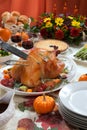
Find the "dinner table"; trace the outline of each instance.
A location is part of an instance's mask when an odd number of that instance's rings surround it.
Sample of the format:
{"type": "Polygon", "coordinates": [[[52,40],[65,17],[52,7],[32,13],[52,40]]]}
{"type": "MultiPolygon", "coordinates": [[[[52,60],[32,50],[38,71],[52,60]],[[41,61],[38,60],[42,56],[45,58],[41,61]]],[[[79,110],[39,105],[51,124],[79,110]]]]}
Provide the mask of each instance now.
{"type": "MultiPolygon", "coordinates": [[[[67,122],[64,119],[61,115],[58,108],[58,95],[60,90],[58,90],[58,91],[50,93],[47,94],[51,96],[55,99],[56,105],[56,109],[51,112],[52,113],[44,114],[38,114],[34,111],[33,107],[33,103],[34,99],[39,95],[28,96],[30,95],[21,95],[15,94],[14,99],[15,109],[15,113],[14,115],[7,124],[3,126],[0,130],[17,130],[19,125],[19,122],[22,127],[23,127],[24,124],[24,127],[28,120],[28,125],[27,125],[29,128],[25,130],[83,130],[79,128],[74,127],[76,126],[71,125],[67,122]]],[[[77,82],[79,77],[83,74],[87,73],[87,65],[86,61],[85,63],[83,62],[74,60],[73,55],[75,53],[82,47],[87,43],[85,41],[80,44],[82,45],[77,46],[73,45],[69,45],[68,49],[64,52],[60,54],[67,57],[68,57],[72,59],[76,65],[76,70],[75,74],[73,78],[74,79],[70,81],[73,83],[73,82],[77,82]]],[[[0,97],[5,94],[7,90],[6,90],[0,86],[0,97]]],[[[14,54],[12,58],[14,59],[19,58],[16,56],[14,54]]],[[[6,66],[4,65],[5,66],[0,66],[0,70],[4,68],[6,66]]],[[[20,128],[19,130],[21,130],[20,128]]]]}

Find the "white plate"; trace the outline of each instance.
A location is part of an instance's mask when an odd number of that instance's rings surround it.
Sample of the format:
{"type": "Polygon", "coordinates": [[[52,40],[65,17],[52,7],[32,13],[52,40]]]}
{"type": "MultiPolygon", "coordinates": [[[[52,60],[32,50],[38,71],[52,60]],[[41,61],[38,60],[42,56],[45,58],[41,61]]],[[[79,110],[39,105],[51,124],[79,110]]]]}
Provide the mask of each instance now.
{"type": "Polygon", "coordinates": [[[81,115],[82,116],[86,116],[87,118],[87,102],[86,104],[87,96],[87,81],[84,81],[80,82],[82,81],[78,82],[72,83],[70,85],[70,83],[66,85],[64,85],[66,86],[62,88],[59,93],[59,97],[62,103],[65,107],[71,111],[76,113],[77,114],[81,115]]]}
{"type": "MultiPolygon", "coordinates": [[[[69,71],[69,73],[67,75],[67,81],[71,82],[71,80],[73,80],[75,76],[77,67],[76,66],[76,65],[73,60],[69,59],[68,57],[60,56],[59,55],[59,59],[60,59],[65,63],[65,67],[67,67],[69,71]]],[[[61,85],[53,89],[48,91],[38,92],[28,92],[30,93],[26,92],[15,90],[17,95],[30,96],[40,95],[44,93],[50,93],[56,91],[60,89],[64,86],[65,82],[64,81],[61,85]]],[[[8,67],[4,67],[4,68],[0,70],[0,79],[4,78],[3,77],[3,73],[2,73],[4,69],[7,69],[13,67],[11,66],[6,66],[8,67]]],[[[0,86],[2,89],[9,90],[11,90],[11,88],[9,88],[5,86],[4,87],[1,83],[0,86]]]]}
{"type": "Polygon", "coordinates": [[[78,123],[79,122],[83,123],[87,125],[87,117],[83,116],[80,115],[75,113],[64,107],[62,103],[61,102],[60,100],[59,102],[59,106],[60,110],[64,113],[69,117],[72,118],[70,119],[75,121],[75,119],[78,123]]]}
{"type": "Polygon", "coordinates": [[[87,130],[87,123],[85,124],[75,120],[76,119],[75,117],[72,121],[71,115],[69,118],[68,114],[67,116],[65,112],[64,114],[63,112],[60,108],[60,112],[62,116],[67,122],[73,126],[78,127],[76,128],[80,128],[86,130],[87,130]]]}

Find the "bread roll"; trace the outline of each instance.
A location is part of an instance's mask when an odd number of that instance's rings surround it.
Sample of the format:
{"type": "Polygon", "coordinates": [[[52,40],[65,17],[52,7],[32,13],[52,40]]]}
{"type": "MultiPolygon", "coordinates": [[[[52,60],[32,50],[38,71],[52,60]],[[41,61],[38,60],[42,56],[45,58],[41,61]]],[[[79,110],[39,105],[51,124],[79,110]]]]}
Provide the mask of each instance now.
{"type": "Polygon", "coordinates": [[[3,12],[1,16],[3,23],[4,23],[9,19],[11,15],[10,12],[6,11],[7,12],[3,12]]]}
{"type": "Polygon", "coordinates": [[[9,24],[16,24],[17,23],[17,19],[13,16],[9,16],[11,17],[4,23],[9,24]]]}
{"type": "Polygon", "coordinates": [[[28,23],[28,17],[25,15],[21,15],[18,20],[19,21],[23,23],[24,24],[28,23]]]}
{"type": "Polygon", "coordinates": [[[11,16],[18,18],[20,16],[20,12],[16,11],[12,11],[11,14],[11,16]]]}

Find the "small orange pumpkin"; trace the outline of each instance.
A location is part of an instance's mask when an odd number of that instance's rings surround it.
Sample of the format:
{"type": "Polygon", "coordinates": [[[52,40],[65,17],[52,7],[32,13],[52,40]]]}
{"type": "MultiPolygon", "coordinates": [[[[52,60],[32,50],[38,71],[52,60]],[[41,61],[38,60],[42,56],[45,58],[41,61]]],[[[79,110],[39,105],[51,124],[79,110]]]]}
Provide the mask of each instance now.
{"type": "Polygon", "coordinates": [[[83,74],[79,77],[78,81],[87,81],[87,74],[83,74]]]}
{"type": "Polygon", "coordinates": [[[52,112],[53,109],[55,105],[55,100],[51,97],[47,95],[41,95],[43,96],[38,96],[34,101],[33,106],[36,112],[40,114],[45,114],[51,112],[52,112]]]}
{"type": "Polygon", "coordinates": [[[0,37],[3,41],[7,42],[11,36],[11,31],[9,29],[5,28],[0,28],[0,37]]]}

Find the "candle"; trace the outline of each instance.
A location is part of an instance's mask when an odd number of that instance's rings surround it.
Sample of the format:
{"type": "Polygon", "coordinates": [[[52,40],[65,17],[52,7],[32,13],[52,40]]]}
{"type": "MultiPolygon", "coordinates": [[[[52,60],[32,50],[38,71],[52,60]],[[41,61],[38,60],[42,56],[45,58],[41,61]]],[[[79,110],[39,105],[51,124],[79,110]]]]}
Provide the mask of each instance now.
{"type": "Polygon", "coordinates": [[[75,17],[78,13],[78,9],[75,3],[74,12],[73,13],[75,17]]]}
{"type": "Polygon", "coordinates": [[[53,9],[54,16],[55,15],[56,16],[57,7],[55,2],[54,4],[53,9]]]}
{"type": "Polygon", "coordinates": [[[67,10],[67,5],[65,1],[63,9],[63,12],[66,16],[67,10]]]}

